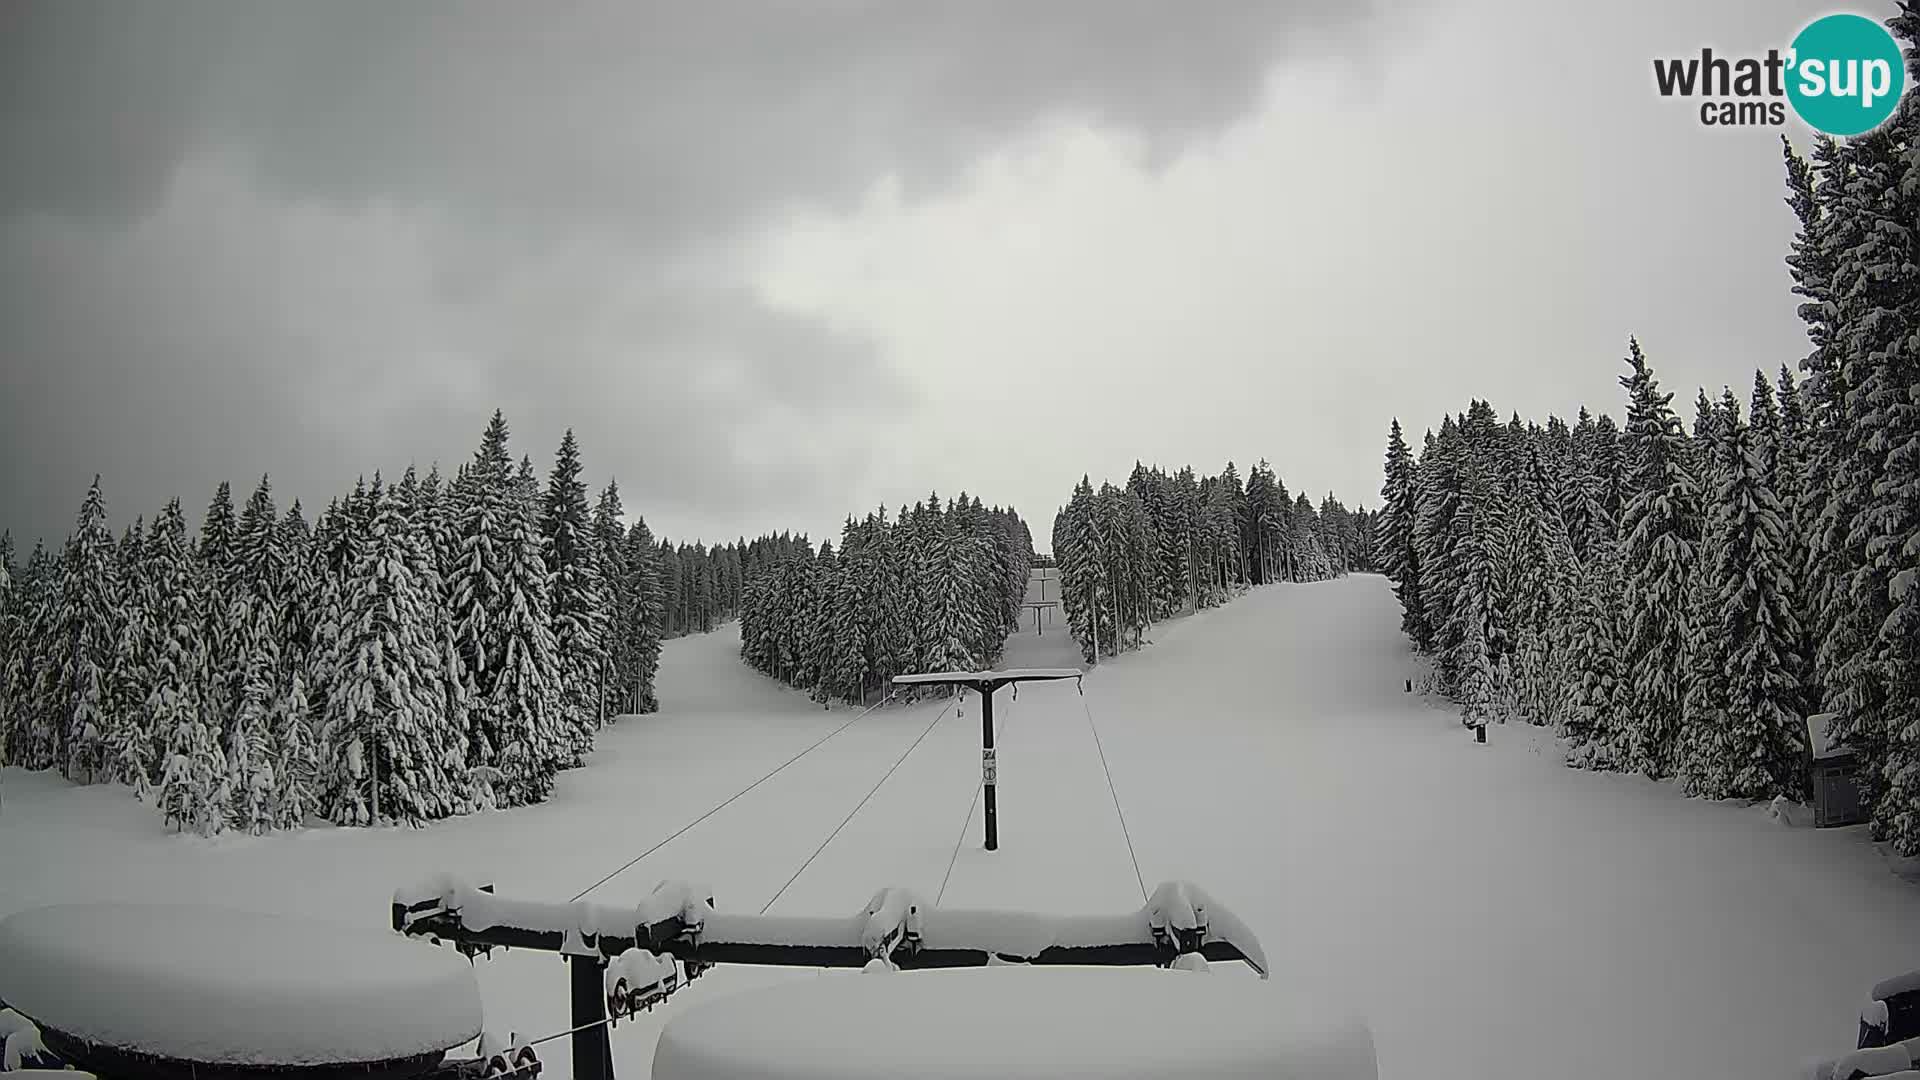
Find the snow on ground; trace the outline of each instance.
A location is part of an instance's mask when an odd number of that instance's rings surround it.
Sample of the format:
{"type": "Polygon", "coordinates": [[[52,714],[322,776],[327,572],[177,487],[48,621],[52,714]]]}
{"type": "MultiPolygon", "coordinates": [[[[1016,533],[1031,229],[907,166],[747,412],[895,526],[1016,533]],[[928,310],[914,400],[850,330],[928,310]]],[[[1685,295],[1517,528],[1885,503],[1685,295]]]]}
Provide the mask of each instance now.
{"type": "MultiPolygon", "coordinates": [[[[1373,1027],[1383,1080],[1664,1075],[1738,1080],[1790,1074],[1800,1061],[1851,1043],[1858,1009],[1874,982],[1920,965],[1920,890],[1891,876],[1860,830],[1789,829],[1769,820],[1763,807],[1688,801],[1666,784],[1562,769],[1553,741],[1534,728],[1496,727],[1476,746],[1447,711],[1400,690],[1416,669],[1398,633],[1398,610],[1383,579],[1363,576],[1330,583],[1264,587],[1225,608],[1156,628],[1152,647],[1102,664],[1084,684],[1030,684],[999,698],[999,853],[980,851],[978,702],[879,710],[589,895],[601,903],[634,903],[665,876],[710,883],[720,910],[793,914],[855,914],[881,886],[906,887],[950,905],[1099,913],[1138,909],[1142,896],[1087,716],[1095,720],[1146,887],[1177,877],[1196,881],[1259,933],[1276,978],[1364,1011],[1373,1027]],[[849,822],[846,816],[922,733],[926,738],[849,822]],[[843,820],[846,826],[796,879],[793,875],[843,820]]],[[[731,632],[669,642],[659,682],[665,711],[619,722],[587,768],[563,774],[552,803],[415,830],[310,830],[299,835],[205,841],[164,834],[158,816],[118,789],[76,789],[45,776],[8,770],[0,828],[0,914],[43,903],[104,898],[199,902],[383,926],[393,888],[441,869],[496,881],[502,895],[566,900],[857,714],[821,708],[740,666],[731,632]]],[[[490,1027],[539,1036],[566,1027],[565,973],[558,957],[518,953],[479,962],[490,1027]]],[[[828,977],[814,972],[730,969],[711,972],[663,1008],[612,1033],[621,1076],[644,1076],[662,1020],[705,999],[773,981],[828,977]]],[[[1029,613],[1002,666],[1055,666],[1078,661],[1057,621],[1036,637],[1029,613]]],[[[539,1049],[564,1076],[562,1040],[539,1049]]]]}

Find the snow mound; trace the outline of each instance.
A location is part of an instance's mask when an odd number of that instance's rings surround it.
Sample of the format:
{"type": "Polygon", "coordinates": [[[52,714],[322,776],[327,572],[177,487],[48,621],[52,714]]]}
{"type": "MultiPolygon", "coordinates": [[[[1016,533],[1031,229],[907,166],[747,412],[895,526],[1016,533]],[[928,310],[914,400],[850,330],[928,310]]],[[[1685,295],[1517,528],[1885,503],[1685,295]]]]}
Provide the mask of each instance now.
{"type": "Polygon", "coordinates": [[[936,1080],[993,1080],[1268,1077],[1278,1080],[1378,1080],[1373,1038],[1365,1022],[1285,993],[1272,982],[1148,968],[991,968],[892,973],[885,979],[831,976],[734,994],[681,1012],[664,1026],[653,1061],[653,1080],[857,1080],[906,1076],[936,1080]]]}
{"type": "Polygon", "coordinates": [[[482,1006],[471,965],[455,953],[380,930],[354,928],[214,907],[89,903],[29,909],[0,920],[0,999],[45,1029],[103,1045],[164,1058],[213,1064],[282,1065],[376,1062],[446,1051],[479,1035],[482,1006]]]}

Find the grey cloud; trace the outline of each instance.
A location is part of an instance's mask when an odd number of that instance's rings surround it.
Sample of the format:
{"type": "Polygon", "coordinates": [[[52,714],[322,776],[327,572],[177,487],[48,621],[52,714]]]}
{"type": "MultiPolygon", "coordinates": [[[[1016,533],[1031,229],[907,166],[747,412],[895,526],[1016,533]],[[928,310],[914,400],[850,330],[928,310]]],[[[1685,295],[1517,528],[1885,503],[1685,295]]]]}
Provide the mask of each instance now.
{"type": "Polygon", "coordinates": [[[0,357],[5,359],[0,522],[57,538],[93,471],[103,472],[119,519],[176,494],[199,504],[217,480],[273,471],[281,491],[322,498],[364,471],[465,456],[494,405],[506,408],[520,449],[544,461],[565,425],[577,428],[595,472],[619,474],[630,505],[733,532],[780,526],[786,513],[829,524],[859,504],[879,461],[868,427],[930,408],[866,340],[760,306],[743,284],[742,247],[752,229],[800,205],[850,205],[884,175],[911,193],[935,190],[975,157],[1051,116],[1080,116],[1138,131],[1162,158],[1253,105],[1269,64],[1298,50],[1363,49],[1367,21],[1348,4],[1208,3],[783,3],[532,5],[516,3],[194,3],[137,6],[85,0],[8,5],[1,48],[0,357]]]}

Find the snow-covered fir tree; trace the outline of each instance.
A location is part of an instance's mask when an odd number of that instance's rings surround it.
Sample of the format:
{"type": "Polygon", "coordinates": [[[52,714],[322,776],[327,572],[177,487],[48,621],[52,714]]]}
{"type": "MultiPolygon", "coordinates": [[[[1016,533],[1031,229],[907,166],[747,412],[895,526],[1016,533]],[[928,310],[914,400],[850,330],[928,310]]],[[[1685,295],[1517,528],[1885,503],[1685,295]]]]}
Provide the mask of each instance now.
{"type": "Polygon", "coordinates": [[[457,810],[459,777],[449,776],[450,750],[464,740],[448,727],[440,678],[440,640],[433,620],[434,582],[430,552],[394,494],[376,478],[370,492],[376,509],[367,540],[357,548],[348,576],[345,621],[341,629],[341,661],[327,699],[319,742],[331,816],[341,824],[366,825],[388,819],[416,823],[444,816],[457,810]]]}
{"type": "Polygon", "coordinates": [[[116,547],[106,524],[105,504],[97,475],[88,491],[62,560],[58,605],[53,622],[57,655],[53,699],[59,702],[63,716],[57,739],[57,752],[68,779],[90,781],[106,778],[106,739],[112,721],[108,713],[110,685],[119,610],[116,547]]]}
{"type": "Polygon", "coordinates": [[[1670,407],[1671,394],[1663,394],[1636,341],[1630,341],[1629,374],[1620,378],[1630,395],[1627,435],[1633,494],[1622,515],[1627,620],[1623,663],[1631,678],[1634,721],[1630,753],[1631,766],[1655,778],[1672,774],[1687,673],[1687,646],[1692,637],[1687,593],[1700,535],[1700,503],[1687,439],[1670,407]]]}
{"type": "Polygon", "coordinates": [[[601,594],[602,574],[587,502],[577,441],[570,428],[562,439],[545,494],[541,520],[542,552],[550,583],[549,618],[555,646],[561,713],[559,720],[572,742],[569,764],[577,764],[592,744],[592,733],[600,724],[599,686],[605,607],[601,594]]]}
{"type": "Polygon", "coordinates": [[[1716,746],[1719,756],[1711,775],[1726,778],[1718,796],[1761,800],[1777,794],[1803,795],[1801,765],[1806,733],[1799,710],[1803,661],[1795,652],[1801,638],[1793,605],[1787,529],[1780,501],[1768,482],[1768,463],[1756,431],[1732,415],[1721,432],[1721,471],[1712,501],[1715,565],[1711,568],[1718,613],[1714,634],[1723,643],[1726,719],[1716,746]]]}

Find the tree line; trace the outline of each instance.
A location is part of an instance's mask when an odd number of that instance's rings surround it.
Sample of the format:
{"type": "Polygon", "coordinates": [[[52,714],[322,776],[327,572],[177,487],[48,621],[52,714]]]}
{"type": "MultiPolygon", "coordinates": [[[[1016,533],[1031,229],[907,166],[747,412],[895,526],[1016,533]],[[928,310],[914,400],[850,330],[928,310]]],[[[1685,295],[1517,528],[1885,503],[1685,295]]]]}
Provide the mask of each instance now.
{"type": "Polygon", "coordinates": [[[987,506],[964,493],[943,505],[936,494],[888,519],[884,506],[862,520],[846,519],[839,549],[824,541],[816,553],[803,538],[752,553],[741,610],[742,657],[748,664],[792,686],[809,690],[816,701],[864,702],[887,692],[895,674],[989,669],[999,660],[1006,638],[1017,627],[1034,553],[1029,529],[1013,510],[987,506]]]}
{"type": "MultiPolygon", "coordinates": [[[[1434,661],[1434,688],[1459,700],[1470,723],[1509,715],[1559,727],[1571,743],[1570,764],[1679,778],[1690,793],[1712,798],[1806,797],[1807,714],[1832,713],[1828,736],[1860,753],[1873,834],[1907,856],[1920,855],[1920,336],[1920,214],[1910,193],[1920,186],[1912,149],[1920,115],[1910,98],[1881,129],[1843,142],[1816,138],[1810,161],[1786,143],[1787,200],[1799,222],[1787,261],[1812,345],[1799,386],[1784,365],[1775,381],[1757,372],[1749,394],[1698,395],[1689,433],[1635,341],[1629,344],[1625,427],[1582,410],[1577,424],[1501,425],[1485,401],[1443,421],[1415,458],[1395,421],[1388,442],[1379,556],[1400,597],[1407,636],[1434,661]]],[[[1904,13],[1892,25],[1911,44],[1920,21],[1904,13]]]]}
{"type": "Polygon", "coordinates": [[[60,772],[78,782],[119,782],[156,801],[169,825],[205,834],[298,827],[316,815],[350,826],[384,820],[420,823],[485,808],[538,802],[550,794],[557,771],[580,765],[600,726],[623,712],[651,713],[662,637],[712,628],[739,608],[744,543],[709,548],[657,542],[639,515],[627,516],[614,482],[589,505],[577,442],[568,431],[543,488],[528,457],[513,462],[505,418],[496,411],[473,457],[447,482],[438,471],[359,483],[310,522],[297,500],[282,514],[266,477],[239,508],[223,482],[193,535],[178,499],[112,538],[98,477],[83,501],[73,533],[58,552],[40,546],[16,569],[9,537],[0,539],[0,762],[60,772]]]}
{"type": "Polygon", "coordinates": [[[1304,493],[1294,497],[1264,459],[1251,469],[1244,485],[1231,461],[1219,475],[1197,478],[1190,465],[1173,474],[1137,462],[1124,488],[1105,482],[1097,492],[1085,475],[1053,522],[1053,557],[1058,561],[1062,603],[1070,629],[1088,661],[1140,645],[1151,623],[1223,603],[1250,586],[1281,581],[1314,581],[1372,568],[1374,516],[1363,507],[1352,512],[1329,493],[1317,511],[1304,493]]]}

